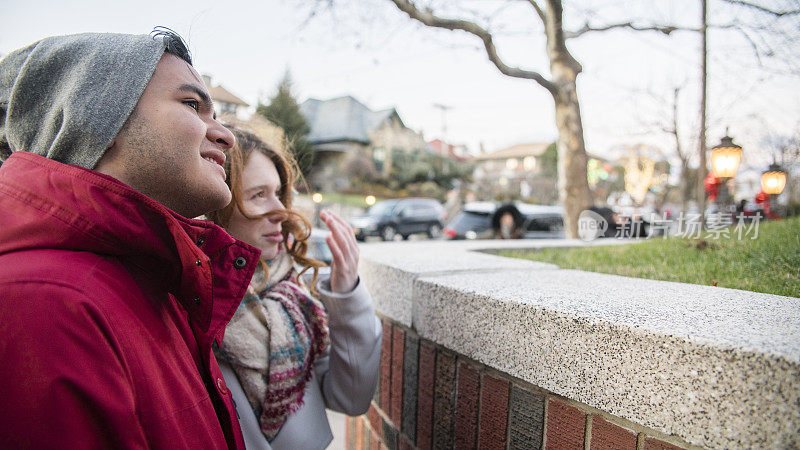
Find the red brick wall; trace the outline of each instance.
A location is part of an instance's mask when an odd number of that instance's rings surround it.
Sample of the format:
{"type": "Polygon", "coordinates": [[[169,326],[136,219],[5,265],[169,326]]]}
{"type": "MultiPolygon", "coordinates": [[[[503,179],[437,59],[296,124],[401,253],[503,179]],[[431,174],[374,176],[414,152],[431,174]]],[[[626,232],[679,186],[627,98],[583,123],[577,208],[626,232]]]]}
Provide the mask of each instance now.
{"type": "Polygon", "coordinates": [[[384,320],[379,392],[366,415],[348,419],[346,432],[347,448],[359,450],[385,449],[392,450],[444,448],[465,449],[539,448],[543,439],[545,449],[570,449],[583,450],[587,441],[591,449],[616,449],[636,450],[638,441],[644,450],[679,450],[683,448],[666,442],[655,432],[636,433],[621,425],[627,422],[604,413],[600,414],[585,405],[565,399],[482,365],[417,336],[414,330],[384,320]],[[412,374],[415,384],[403,379],[404,373],[412,374]],[[415,387],[407,392],[403,391],[403,385],[415,387]],[[410,424],[408,429],[402,429],[403,420],[410,424]],[[591,426],[587,428],[587,417],[591,426]]]}
{"type": "Polygon", "coordinates": [[[478,415],[480,395],[480,375],[477,369],[472,367],[463,361],[458,364],[457,385],[456,412],[454,434],[454,445],[455,449],[467,449],[476,448],[477,443],[478,415]]]}
{"type": "Polygon", "coordinates": [[[390,409],[391,389],[391,373],[392,351],[392,324],[388,322],[383,322],[382,346],[382,350],[380,364],[380,407],[387,411],[390,409]]]}
{"type": "Polygon", "coordinates": [[[390,417],[395,427],[401,431],[402,415],[403,385],[403,369],[404,347],[405,333],[400,327],[393,327],[392,347],[391,370],[391,397],[390,401],[391,405],[391,412],[390,417]]]}
{"type": "Polygon", "coordinates": [[[482,377],[481,390],[481,401],[479,417],[478,447],[482,449],[503,449],[506,445],[506,439],[509,393],[509,382],[484,373],[482,377]]]}
{"type": "Polygon", "coordinates": [[[616,450],[636,450],[637,442],[637,438],[635,433],[613,424],[600,417],[593,416],[592,421],[590,449],[595,450],[611,449],[616,450]]]}
{"type": "Polygon", "coordinates": [[[545,445],[546,449],[569,449],[580,450],[584,448],[585,423],[586,414],[576,407],[570,406],[554,397],[550,397],[548,402],[546,436],[546,441],[545,445]]]}
{"type": "Polygon", "coordinates": [[[417,447],[424,450],[431,448],[432,442],[433,418],[434,392],[435,359],[436,355],[435,347],[427,341],[421,341],[419,351],[419,371],[418,394],[418,408],[416,432],[416,443],[417,447]]]}

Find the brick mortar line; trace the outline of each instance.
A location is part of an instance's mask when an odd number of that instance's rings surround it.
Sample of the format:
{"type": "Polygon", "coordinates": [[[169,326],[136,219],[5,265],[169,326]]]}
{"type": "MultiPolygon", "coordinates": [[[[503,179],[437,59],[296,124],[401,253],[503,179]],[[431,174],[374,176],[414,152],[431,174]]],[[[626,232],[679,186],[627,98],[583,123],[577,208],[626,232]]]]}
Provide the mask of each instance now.
{"type": "Polygon", "coordinates": [[[549,417],[549,409],[550,397],[545,395],[544,400],[543,410],[542,437],[542,449],[547,449],[547,439],[548,435],[547,430],[547,425],[549,417]]]}
{"type": "Polygon", "coordinates": [[[591,450],[591,440],[592,422],[593,414],[586,413],[585,418],[586,424],[585,422],[584,445],[584,450],[591,450]]]}
{"type": "MultiPolygon", "coordinates": [[[[374,401],[372,401],[372,404],[374,408],[379,415],[380,418],[389,424],[394,428],[397,429],[394,425],[394,424],[391,420],[381,408],[374,404],[374,401]]],[[[367,417],[368,422],[369,422],[369,418],[367,417]]]]}
{"type": "Polygon", "coordinates": [[[615,416],[607,412],[551,392],[540,389],[548,396],[545,409],[546,413],[551,396],[568,405],[577,408],[586,414],[588,423],[586,435],[589,436],[589,429],[591,425],[590,417],[598,417],[612,424],[628,430],[637,434],[637,443],[640,435],[660,440],[670,444],[690,450],[701,450],[702,447],[689,444],[677,436],[672,436],[644,426],[621,417],[615,416]]]}
{"type": "MultiPolygon", "coordinates": [[[[549,417],[549,410],[550,398],[555,398],[582,411],[586,416],[586,425],[584,438],[585,450],[590,450],[591,436],[591,418],[596,416],[618,426],[634,432],[637,436],[637,450],[643,450],[645,438],[648,437],[657,439],[673,445],[691,450],[702,448],[687,443],[678,436],[671,436],[623,418],[552,392],[457,352],[440,344],[420,336],[416,330],[382,314],[377,314],[384,320],[392,325],[403,329],[404,333],[410,333],[417,338],[420,342],[424,341],[433,346],[436,352],[443,350],[456,355],[456,368],[459,361],[463,361],[479,371],[509,382],[509,416],[511,412],[510,403],[510,391],[513,384],[544,396],[543,428],[542,448],[546,448],[547,432],[547,421],[549,417]]],[[[400,430],[396,428],[391,420],[381,408],[374,406],[380,415],[401,434],[400,430]]],[[[483,406],[482,390],[479,391],[478,414],[483,406]]],[[[510,427],[507,419],[507,446],[510,441],[510,427]]],[[[480,436],[480,420],[478,420],[478,427],[476,439],[480,436]]]]}

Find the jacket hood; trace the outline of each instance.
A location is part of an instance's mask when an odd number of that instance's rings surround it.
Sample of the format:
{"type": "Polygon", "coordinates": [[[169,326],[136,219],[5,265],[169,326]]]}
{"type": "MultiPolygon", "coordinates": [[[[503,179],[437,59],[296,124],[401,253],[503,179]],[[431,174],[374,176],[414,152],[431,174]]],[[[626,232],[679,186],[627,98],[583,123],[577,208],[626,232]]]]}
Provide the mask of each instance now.
{"type": "MultiPolygon", "coordinates": [[[[116,258],[135,264],[161,280],[168,291],[183,301],[195,299],[195,303],[212,304],[212,280],[215,296],[222,295],[235,301],[231,314],[242,297],[258,262],[260,251],[233,238],[221,228],[208,221],[187,219],[109,176],[76,166],[63,164],[28,152],[14,152],[0,168],[0,256],[11,252],[39,249],[83,251],[116,258]],[[197,294],[209,298],[196,299],[197,294]]],[[[200,320],[207,330],[213,314],[223,318],[228,313],[212,312],[210,307],[200,320]]]]}
{"type": "Polygon", "coordinates": [[[93,169],[133,110],[153,74],[165,48],[164,38],[160,36],[101,33],[86,33],[66,36],[49,37],[12,52],[0,60],[0,164],[11,152],[23,150],[38,154],[64,163],[93,169]]]}

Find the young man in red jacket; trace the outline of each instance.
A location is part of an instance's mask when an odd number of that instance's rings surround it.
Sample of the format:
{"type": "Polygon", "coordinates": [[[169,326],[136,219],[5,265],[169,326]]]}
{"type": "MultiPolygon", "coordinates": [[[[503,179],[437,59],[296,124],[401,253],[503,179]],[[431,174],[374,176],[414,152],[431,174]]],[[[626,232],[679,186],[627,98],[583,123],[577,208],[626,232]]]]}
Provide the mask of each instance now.
{"type": "Polygon", "coordinates": [[[232,196],[225,184],[224,151],[235,143],[233,135],[216,120],[209,95],[181,38],[166,29],[149,35],[87,34],[46,38],[0,59],[0,333],[0,447],[10,448],[244,448],[240,428],[230,395],[212,353],[249,282],[260,252],[234,239],[210,222],[187,219],[225,206],[232,196]]]}

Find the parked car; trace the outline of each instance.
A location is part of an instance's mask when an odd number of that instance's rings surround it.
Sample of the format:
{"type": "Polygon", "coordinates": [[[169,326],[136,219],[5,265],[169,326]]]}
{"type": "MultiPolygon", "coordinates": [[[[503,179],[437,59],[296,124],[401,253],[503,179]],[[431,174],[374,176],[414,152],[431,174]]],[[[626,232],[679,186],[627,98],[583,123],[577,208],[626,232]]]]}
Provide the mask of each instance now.
{"type": "Polygon", "coordinates": [[[411,234],[425,233],[431,238],[438,238],[441,234],[446,214],[443,207],[437,200],[428,198],[407,198],[379,201],[368,209],[365,215],[353,217],[350,221],[358,240],[363,241],[369,236],[378,236],[388,242],[399,236],[406,240],[411,234]]]}
{"type": "MultiPolygon", "coordinates": [[[[462,209],[444,229],[443,234],[446,239],[469,239],[488,238],[492,237],[492,217],[501,204],[493,202],[471,202],[464,205],[462,209]]],[[[563,208],[558,206],[550,206],[536,205],[519,202],[513,202],[516,207],[523,216],[523,238],[533,239],[538,238],[558,238],[563,237],[563,208]]]]}
{"type": "Polygon", "coordinates": [[[307,242],[308,244],[307,256],[323,262],[329,265],[331,264],[333,257],[330,249],[325,239],[331,234],[330,231],[317,228],[312,228],[310,237],[307,242]]]}
{"type": "MultiPolygon", "coordinates": [[[[308,246],[306,256],[326,263],[329,267],[319,267],[318,276],[322,276],[329,275],[331,270],[330,266],[333,258],[331,251],[325,239],[332,233],[324,229],[312,228],[310,237],[307,242],[308,246]]],[[[306,283],[310,285],[313,279],[313,270],[308,270],[303,274],[303,278],[306,283]]]]}

